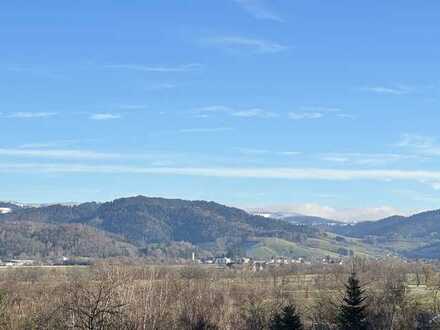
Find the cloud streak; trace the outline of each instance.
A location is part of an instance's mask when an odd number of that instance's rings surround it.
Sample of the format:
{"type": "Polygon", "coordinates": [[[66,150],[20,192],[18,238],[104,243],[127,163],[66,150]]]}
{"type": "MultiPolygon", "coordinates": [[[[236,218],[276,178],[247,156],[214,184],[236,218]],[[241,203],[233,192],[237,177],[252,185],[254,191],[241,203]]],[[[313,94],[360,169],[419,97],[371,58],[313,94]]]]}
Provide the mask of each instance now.
{"type": "Polygon", "coordinates": [[[423,160],[423,158],[417,155],[413,155],[396,153],[325,153],[318,156],[319,159],[328,162],[338,163],[346,165],[347,164],[351,164],[365,166],[380,166],[401,161],[416,160],[423,160]]]}
{"type": "Polygon", "coordinates": [[[411,89],[405,86],[390,87],[382,86],[372,86],[368,87],[363,87],[362,90],[375,93],[378,94],[390,95],[394,95],[398,96],[407,94],[411,92],[411,89]]]}
{"type": "Polygon", "coordinates": [[[213,128],[190,128],[182,129],[178,130],[178,132],[183,134],[194,133],[213,133],[230,131],[233,129],[229,127],[215,127],[213,128]]]}
{"type": "Polygon", "coordinates": [[[98,113],[94,114],[91,114],[89,118],[92,120],[101,121],[113,120],[122,118],[123,117],[119,114],[107,113],[98,113]]]}
{"type": "Polygon", "coordinates": [[[293,111],[288,113],[288,117],[293,120],[314,120],[323,118],[329,116],[333,116],[342,119],[355,119],[355,116],[350,114],[345,113],[339,108],[330,107],[314,106],[304,106],[300,108],[300,111],[293,111]]]}
{"type": "Polygon", "coordinates": [[[301,155],[302,153],[303,152],[295,151],[274,151],[265,149],[245,148],[237,148],[237,152],[238,151],[242,154],[248,156],[268,156],[272,157],[277,156],[291,157],[301,155]]]}
{"type": "Polygon", "coordinates": [[[202,67],[201,64],[195,63],[189,63],[191,64],[186,64],[175,66],[153,66],[137,64],[117,64],[105,65],[104,68],[108,69],[121,70],[125,70],[145,72],[167,73],[180,72],[188,72],[198,70],[202,67]]]}
{"type": "Polygon", "coordinates": [[[409,215],[410,212],[405,212],[399,209],[389,206],[370,207],[362,208],[336,208],[331,206],[323,205],[316,203],[305,203],[301,204],[286,204],[269,206],[264,208],[265,211],[272,212],[292,213],[310,216],[315,216],[346,222],[373,220],[377,220],[394,215],[409,215]]]}
{"type": "Polygon", "coordinates": [[[278,53],[284,51],[288,49],[288,47],[273,41],[235,36],[227,36],[223,37],[217,37],[208,39],[207,43],[215,45],[219,47],[231,50],[246,50],[261,54],[278,53]]]}
{"type": "Polygon", "coordinates": [[[232,116],[238,117],[249,118],[271,118],[278,117],[278,114],[258,108],[250,108],[252,109],[242,110],[236,111],[232,113],[232,116]]]}
{"type": "Polygon", "coordinates": [[[28,119],[45,118],[56,116],[58,114],[55,112],[13,112],[15,113],[10,113],[5,115],[6,118],[25,119],[28,119]]]}
{"type": "Polygon", "coordinates": [[[290,119],[295,120],[308,120],[319,119],[325,116],[323,115],[325,114],[318,112],[290,112],[288,115],[290,119]]]}
{"type": "Polygon", "coordinates": [[[284,20],[277,14],[268,7],[264,0],[233,0],[238,4],[247,12],[255,18],[261,20],[269,20],[279,22],[284,22],[284,20]]]}
{"type": "Polygon", "coordinates": [[[274,118],[280,116],[276,113],[259,108],[250,108],[240,109],[219,105],[215,105],[213,106],[208,106],[200,108],[194,110],[198,117],[208,117],[215,114],[224,114],[229,115],[234,117],[249,118],[274,118]]]}
{"type": "Polygon", "coordinates": [[[438,144],[437,139],[433,137],[426,136],[414,134],[405,134],[401,136],[401,140],[398,142],[397,146],[403,148],[409,149],[416,153],[428,156],[440,156],[440,144],[438,144]]]}
{"type": "Polygon", "coordinates": [[[0,166],[0,171],[5,172],[36,172],[59,173],[120,173],[133,174],[195,176],[208,177],[239,178],[274,179],[297,180],[345,181],[358,180],[372,180],[387,181],[396,180],[426,182],[440,182],[440,171],[406,170],[394,169],[396,170],[383,170],[379,169],[365,170],[352,170],[332,169],[310,168],[268,168],[214,167],[151,167],[120,165],[52,164],[26,163],[12,163],[8,164],[3,162],[0,166]]]}
{"type": "Polygon", "coordinates": [[[119,159],[125,157],[121,154],[115,153],[105,153],[88,150],[70,149],[14,149],[0,148],[0,156],[17,157],[43,158],[62,159],[73,159],[94,160],[98,160],[119,159]]]}

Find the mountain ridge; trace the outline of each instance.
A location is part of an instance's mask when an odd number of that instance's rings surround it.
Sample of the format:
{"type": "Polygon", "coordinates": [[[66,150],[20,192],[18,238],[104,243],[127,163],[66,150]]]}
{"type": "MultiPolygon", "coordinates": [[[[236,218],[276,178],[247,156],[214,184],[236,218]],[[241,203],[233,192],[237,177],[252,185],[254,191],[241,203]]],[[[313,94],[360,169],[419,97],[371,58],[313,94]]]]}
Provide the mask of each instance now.
{"type": "Polygon", "coordinates": [[[314,237],[319,235],[318,230],[304,226],[293,225],[277,219],[269,219],[252,215],[240,209],[225,206],[214,202],[202,201],[188,201],[180,199],[169,199],[154,197],[137,196],[133,197],[121,198],[105,203],[88,202],[73,206],[53,205],[34,208],[20,208],[9,213],[0,215],[0,225],[27,223],[42,224],[56,226],[78,224],[96,229],[101,232],[110,234],[141,249],[147,248],[153,244],[166,245],[175,242],[187,242],[196,246],[211,245],[214,252],[238,248],[248,241],[264,237],[276,237],[292,241],[299,241],[308,237],[314,237]]]}
{"type": "Polygon", "coordinates": [[[283,251],[296,256],[304,254],[315,255],[310,249],[323,255],[348,255],[351,249],[359,251],[366,255],[371,252],[376,256],[392,253],[411,258],[440,258],[440,210],[425,211],[408,217],[400,216],[393,216],[378,220],[348,224],[318,217],[298,216],[276,219],[251,214],[238,208],[226,206],[212,201],[173,199],[156,197],[135,196],[116,199],[108,202],[90,202],[66,205],[54,204],[37,207],[16,207],[8,213],[0,214],[0,237],[4,243],[0,248],[0,256],[19,254],[32,255],[32,251],[43,257],[56,253],[71,255],[87,252],[78,245],[93,246],[89,240],[96,240],[100,243],[93,248],[100,252],[91,255],[99,256],[156,254],[158,250],[187,258],[191,251],[216,254],[247,251],[283,251]],[[56,237],[58,233],[69,244],[64,244],[56,237]],[[21,248],[16,242],[22,242],[26,248],[21,248]],[[70,236],[77,237],[72,243],[70,236]]]}

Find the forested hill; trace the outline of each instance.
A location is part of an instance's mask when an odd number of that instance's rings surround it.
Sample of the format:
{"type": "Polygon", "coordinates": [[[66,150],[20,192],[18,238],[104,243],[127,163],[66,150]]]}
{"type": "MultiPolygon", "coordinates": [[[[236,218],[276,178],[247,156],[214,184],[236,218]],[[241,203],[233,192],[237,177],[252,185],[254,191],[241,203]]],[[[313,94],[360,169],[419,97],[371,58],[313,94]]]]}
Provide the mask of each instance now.
{"type": "Polygon", "coordinates": [[[55,255],[99,257],[120,256],[165,254],[188,259],[193,251],[216,254],[233,251],[258,255],[285,255],[300,256],[337,255],[350,250],[376,256],[389,253],[418,258],[440,258],[440,211],[430,211],[407,217],[395,216],[373,222],[364,222],[353,225],[343,225],[318,218],[299,218],[279,220],[250,214],[240,209],[225,206],[214,202],[156,198],[137,196],[101,203],[90,202],[77,205],[54,205],[34,207],[6,205],[11,212],[0,215],[0,257],[25,256],[35,256],[46,257],[55,255]],[[332,232],[344,236],[327,235],[322,231],[332,232]]]}
{"type": "Polygon", "coordinates": [[[379,236],[377,237],[391,238],[422,239],[440,238],[440,210],[436,210],[419,213],[408,217],[400,216],[394,216],[383,219],[382,220],[361,222],[354,225],[333,228],[333,231],[346,235],[354,237],[379,236]]]}
{"type": "MultiPolygon", "coordinates": [[[[194,245],[215,244],[221,241],[223,245],[239,246],[249,240],[261,237],[277,237],[292,241],[299,241],[307,237],[312,237],[318,235],[317,230],[310,227],[294,225],[281,220],[269,219],[258,216],[251,215],[242,210],[221,205],[213,202],[199,201],[190,201],[174,199],[152,198],[137,196],[138,197],[123,198],[104,203],[86,203],[75,206],[55,205],[33,208],[18,208],[9,213],[0,215],[0,229],[4,232],[11,228],[11,224],[25,223],[50,225],[51,230],[57,226],[69,224],[80,224],[86,228],[93,228],[98,231],[100,236],[107,233],[118,239],[142,249],[150,244],[167,244],[173,242],[187,242],[194,245]]],[[[19,226],[20,230],[33,227],[19,226]]],[[[64,226],[63,231],[69,230],[69,227],[64,226]]],[[[91,231],[86,229],[88,236],[91,231]]],[[[22,234],[28,238],[28,233],[22,234]]]]}
{"type": "Polygon", "coordinates": [[[408,217],[400,216],[393,216],[377,221],[361,222],[354,225],[327,227],[327,230],[332,231],[338,234],[352,237],[361,238],[365,242],[410,258],[436,259],[440,260],[440,210],[436,210],[419,213],[408,217]]]}
{"type": "Polygon", "coordinates": [[[0,200],[0,208],[3,209],[12,210],[16,210],[20,208],[19,206],[13,203],[9,202],[1,202],[0,200]]]}

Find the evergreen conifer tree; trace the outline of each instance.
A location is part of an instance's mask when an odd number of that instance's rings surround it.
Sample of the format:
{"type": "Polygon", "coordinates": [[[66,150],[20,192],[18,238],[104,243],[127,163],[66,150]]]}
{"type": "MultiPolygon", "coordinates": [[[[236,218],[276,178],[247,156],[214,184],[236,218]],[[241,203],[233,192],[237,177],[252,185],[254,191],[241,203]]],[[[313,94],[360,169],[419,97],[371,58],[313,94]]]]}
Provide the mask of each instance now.
{"type": "Polygon", "coordinates": [[[338,329],[343,330],[362,330],[367,329],[366,312],[365,313],[366,306],[365,301],[366,297],[364,295],[365,291],[361,287],[358,279],[355,272],[352,272],[350,276],[346,285],[345,284],[346,290],[345,297],[343,298],[343,302],[339,308],[339,311],[337,317],[338,329]]]}
{"type": "Polygon", "coordinates": [[[276,313],[273,317],[270,323],[270,330],[304,330],[303,325],[300,316],[296,310],[295,306],[288,304],[282,308],[280,312],[276,313]]]}

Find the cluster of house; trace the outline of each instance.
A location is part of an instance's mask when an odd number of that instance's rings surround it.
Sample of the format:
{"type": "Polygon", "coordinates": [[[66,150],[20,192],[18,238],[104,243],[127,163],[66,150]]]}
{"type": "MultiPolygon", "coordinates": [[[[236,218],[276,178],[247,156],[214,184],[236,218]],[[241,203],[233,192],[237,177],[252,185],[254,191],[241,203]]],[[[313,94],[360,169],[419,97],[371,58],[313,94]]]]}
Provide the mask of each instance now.
{"type": "MultiPolygon", "coordinates": [[[[247,265],[256,271],[265,269],[268,266],[274,266],[294,264],[301,264],[310,265],[314,262],[300,258],[275,257],[268,259],[255,259],[246,257],[234,258],[222,256],[218,257],[210,257],[197,259],[193,259],[193,262],[200,264],[207,265],[211,265],[226,266],[231,267],[234,265],[247,265]]],[[[338,261],[326,259],[322,259],[321,263],[338,263],[343,261],[338,261]]]]}
{"type": "Polygon", "coordinates": [[[38,261],[30,259],[10,259],[0,260],[0,267],[12,267],[35,266],[86,266],[91,264],[92,260],[89,258],[74,258],[63,257],[59,258],[55,258],[48,260],[42,261],[38,261]]]}
{"type": "Polygon", "coordinates": [[[5,260],[0,260],[0,266],[9,267],[16,267],[27,266],[31,266],[35,264],[35,261],[30,259],[9,259],[5,260]]]}
{"type": "Polygon", "coordinates": [[[269,266],[276,266],[294,264],[301,264],[310,265],[318,263],[323,264],[342,264],[344,260],[327,257],[322,259],[314,260],[308,260],[301,258],[274,257],[267,259],[255,259],[248,257],[232,258],[224,256],[217,257],[211,257],[196,259],[193,256],[193,262],[200,264],[209,265],[226,266],[231,267],[235,265],[247,265],[251,267],[254,271],[262,270],[269,266]]]}

